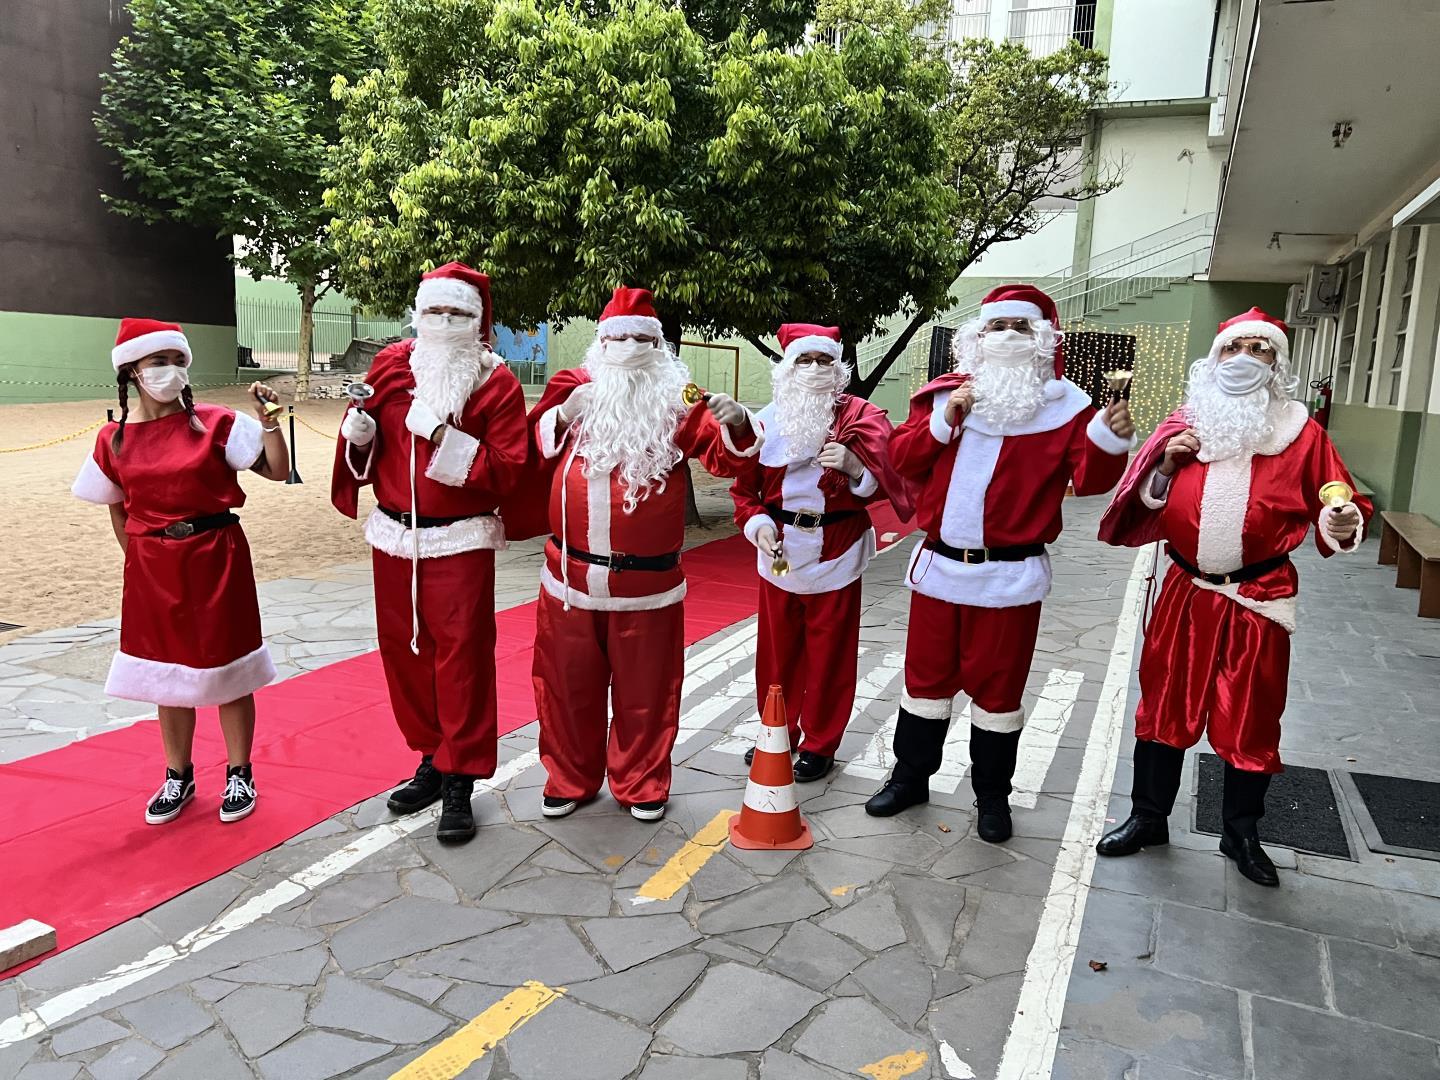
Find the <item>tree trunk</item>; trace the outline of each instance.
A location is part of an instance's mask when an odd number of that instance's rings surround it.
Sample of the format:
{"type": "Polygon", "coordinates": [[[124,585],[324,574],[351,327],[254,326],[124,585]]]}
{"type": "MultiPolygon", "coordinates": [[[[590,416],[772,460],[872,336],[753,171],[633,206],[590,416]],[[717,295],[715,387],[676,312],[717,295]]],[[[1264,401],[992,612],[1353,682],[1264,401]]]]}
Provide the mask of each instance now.
{"type": "Polygon", "coordinates": [[[879,384],[919,330],[931,317],[933,313],[927,309],[921,309],[914,317],[902,332],[897,336],[884,357],[876,366],[869,375],[862,379],[857,376],[852,379],[852,393],[868,400],[879,384]]]}
{"type": "MultiPolygon", "coordinates": [[[[705,525],[698,509],[692,472],[688,461],[684,469],[686,485],[686,500],[685,527],[699,527],[705,525]]],[[[662,334],[678,358],[681,351],[681,341],[683,334],[683,328],[679,321],[669,317],[662,317],[662,334]]]]}
{"type": "Polygon", "coordinates": [[[301,285],[301,308],[295,390],[295,400],[304,401],[309,395],[314,329],[314,309],[316,301],[316,285],[314,279],[309,279],[301,285]]]}

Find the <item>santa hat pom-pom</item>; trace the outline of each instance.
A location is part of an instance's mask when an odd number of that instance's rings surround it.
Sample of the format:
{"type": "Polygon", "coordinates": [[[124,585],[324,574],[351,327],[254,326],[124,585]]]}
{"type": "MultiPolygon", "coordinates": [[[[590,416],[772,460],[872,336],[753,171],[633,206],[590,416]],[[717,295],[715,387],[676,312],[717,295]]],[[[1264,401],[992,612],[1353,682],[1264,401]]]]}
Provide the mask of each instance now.
{"type": "Polygon", "coordinates": [[[1051,379],[1046,382],[1043,392],[1045,399],[1051,401],[1058,400],[1065,395],[1065,389],[1059,379],[1051,379]]]}

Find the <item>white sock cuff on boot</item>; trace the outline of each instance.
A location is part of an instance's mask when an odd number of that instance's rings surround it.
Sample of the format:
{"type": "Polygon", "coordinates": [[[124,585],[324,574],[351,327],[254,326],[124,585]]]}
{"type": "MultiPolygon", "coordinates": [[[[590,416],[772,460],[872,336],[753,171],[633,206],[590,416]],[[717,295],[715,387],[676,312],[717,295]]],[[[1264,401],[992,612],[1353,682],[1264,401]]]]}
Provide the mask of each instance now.
{"type": "Polygon", "coordinates": [[[905,710],[921,718],[948,721],[951,717],[953,709],[953,699],[937,699],[912,697],[908,692],[902,692],[901,707],[905,710]]]}
{"type": "Polygon", "coordinates": [[[983,730],[1001,733],[1012,733],[1022,731],[1025,721],[1024,709],[1018,709],[1011,712],[992,713],[972,704],[972,716],[971,721],[974,726],[983,730]]]}

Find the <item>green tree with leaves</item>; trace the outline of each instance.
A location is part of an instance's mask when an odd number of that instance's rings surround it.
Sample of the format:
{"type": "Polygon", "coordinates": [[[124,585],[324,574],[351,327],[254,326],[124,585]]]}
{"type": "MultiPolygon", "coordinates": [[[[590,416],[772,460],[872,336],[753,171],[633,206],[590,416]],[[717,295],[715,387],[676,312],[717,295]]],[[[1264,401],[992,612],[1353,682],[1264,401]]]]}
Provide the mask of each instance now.
{"type": "Polygon", "coordinates": [[[115,212],[150,222],[171,220],[244,239],[237,263],[255,277],[277,273],[295,285],[302,296],[296,395],[307,394],[314,304],[332,285],[336,253],[324,234],[330,214],[323,206],[324,171],[331,146],[338,140],[340,106],[331,93],[333,78],[365,71],[372,65],[373,21],[368,3],[331,0],[129,0],[133,27],[115,49],[112,70],[102,76],[102,103],[96,122],[101,142],[115,153],[132,192],[103,196],[115,212]]]}

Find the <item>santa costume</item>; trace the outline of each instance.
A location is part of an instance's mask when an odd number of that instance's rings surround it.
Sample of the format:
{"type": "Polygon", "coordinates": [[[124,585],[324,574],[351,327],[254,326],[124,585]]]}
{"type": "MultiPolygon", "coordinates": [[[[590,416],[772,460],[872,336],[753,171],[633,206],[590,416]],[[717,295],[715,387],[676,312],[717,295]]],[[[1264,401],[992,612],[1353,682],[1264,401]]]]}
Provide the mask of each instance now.
{"type": "Polygon", "coordinates": [[[507,521],[531,520],[520,535],[549,531],[539,597],[533,677],[540,732],[540,756],[548,775],[544,793],[544,813],[558,818],[596,795],[606,778],[615,799],[645,821],[662,816],[671,780],[670,754],[677,736],[683,668],[683,607],[686,585],[682,561],[688,461],[696,458],[712,475],[734,476],[763,443],[750,415],[722,394],[687,407],[681,397],[690,376],[666,345],[648,290],[620,287],[605,308],[582,369],[556,371],[530,416],[536,467],[519,494],[549,500],[528,514],[507,510],[507,521]],[[717,422],[717,410],[731,416],[731,424],[717,422]],[[607,732],[607,697],[614,713],[607,732]]]}
{"type": "Polygon", "coordinates": [[[1254,308],[1222,324],[1209,354],[1192,366],[1186,404],[1163,422],[1137,455],[1099,528],[1103,542],[1132,547],[1164,540],[1170,562],[1146,636],[1140,663],[1132,818],[1101,841],[1099,852],[1115,856],[1169,841],[1165,822],[1180,787],[1184,751],[1205,735],[1225,763],[1222,849],[1253,879],[1271,886],[1279,881],[1258,843],[1257,829],[1270,776],[1280,771],[1280,720],[1286,700],[1291,634],[1295,631],[1298,573],[1288,554],[1303,543],[1312,524],[1321,556],[1358,549],[1372,506],[1362,495],[1352,497],[1361,522],[1343,544],[1331,534],[1342,506],[1323,503],[1319,491],[1328,482],[1354,483],[1325,431],[1308,417],[1304,405],[1289,398],[1287,327],[1254,308]],[[1183,432],[1194,435],[1200,449],[1167,477],[1159,471],[1168,443],[1183,432]],[[1270,346],[1272,361],[1267,365],[1242,353],[1230,358],[1221,352],[1240,339],[1259,339],[1270,346]]]}
{"type": "MultiPolygon", "coordinates": [[[[273,680],[277,674],[263,639],[250,548],[235,512],[247,498],[236,476],[256,464],[264,450],[261,424],[254,418],[220,406],[193,403],[187,391],[184,409],[151,420],[130,419],[126,383],[141,360],[160,352],[179,351],[188,370],[193,356],[181,326],[149,319],[123,319],[110,359],[122,382],[122,420],[105,424],[71,488],[74,495],[91,503],[123,506],[125,545],[120,643],[106,682],[107,695],[180,709],[223,705],[244,699],[273,680]]],[[[193,793],[193,776],[174,773],[184,788],[174,792],[173,813],[148,817],[154,824],[173,817],[193,793]]]]}
{"type": "Polygon", "coordinates": [[[861,605],[861,577],[877,549],[867,504],[887,497],[904,499],[904,486],[890,467],[888,446],[891,424],[882,409],[844,392],[851,370],[843,363],[839,328],[787,323],[777,332],[783,355],[772,373],[774,400],[758,414],[767,438],[758,456],[749,459],[731,487],[736,522],[757,549],[759,612],[756,663],[757,710],[762,712],[771,684],[782,685],[792,747],[800,750],[794,778],[802,782],[818,780],[829,772],[849,719],[855,693],[861,605]],[[779,559],[769,545],[779,542],[779,559]]]}
{"type": "Polygon", "coordinates": [[[888,815],[928,799],[927,778],[938,770],[957,693],[971,697],[971,775],[982,838],[999,841],[1010,836],[1009,794],[1024,717],[1022,698],[1052,572],[1046,547],[1061,534],[1061,507],[1068,485],[1079,495],[1101,494],[1115,485],[1124,469],[1134,438],[1117,435],[1086,392],[1064,377],[1062,337],[1053,300],[1030,285],[1008,285],[995,289],[984,299],[978,318],[959,329],[954,342],[958,370],[934,380],[913,396],[909,416],[890,439],[895,470],[918,486],[917,521],[924,534],[910,559],[906,580],[912,592],[902,703],[894,741],[897,763],[889,782],[866,806],[871,814],[888,815]],[[961,386],[974,390],[974,406],[954,425],[946,417],[947,402],[961,386]],[[985,330],[996,320],[1024,320],[1025,329],[985,330]]]}
{"type": "Polygon", "coordinates": [[[344,515],[357,517],[359,488],[373,484],[377,505],[365,523],[365,536],[372,548],[378,638],[393,710],[408,746],[422,756],[414,780],[391,796],[391,810],[411,813],[443,797],[440,837],[460,840],[474,833],[468,806],[474,779],[493,776],[497,753],[497,711],[495,681],[494,553],[505,546],[505,530],[495,510],[522,473],[527,447],[523,391],[516,377],[488,346],[493,316],[488,276],[456,262],[424,274],[415,299],[417,338],[390,345],[376,356],[366,380],[375,392],[361,407],[347,411],[338,442],[332,484],[332,502],[344,515]]]}

